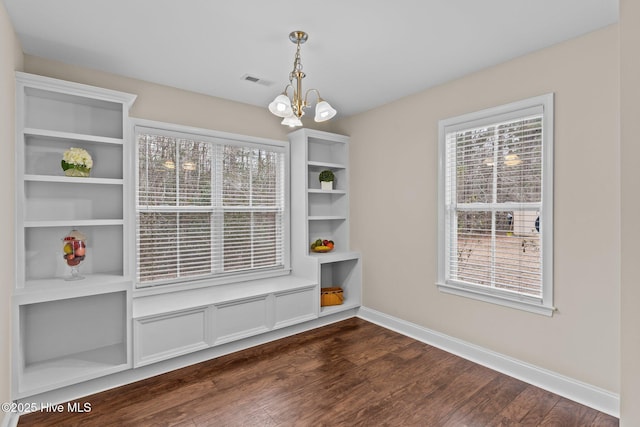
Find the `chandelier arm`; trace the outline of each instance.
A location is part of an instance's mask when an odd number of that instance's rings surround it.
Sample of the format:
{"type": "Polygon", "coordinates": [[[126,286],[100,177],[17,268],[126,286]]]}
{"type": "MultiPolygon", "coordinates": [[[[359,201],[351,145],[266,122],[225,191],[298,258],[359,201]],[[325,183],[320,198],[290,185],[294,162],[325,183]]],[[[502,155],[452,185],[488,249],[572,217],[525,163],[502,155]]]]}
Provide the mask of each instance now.
{"type": "Polygon", "coordinates": [[[290,83],[286,85],[282,93],[283,94],[287,96],[289,96],[288,92],[287,92],[289,88],[293,89],[295,93],[295,89],[291,83],[290,83]]]}
{"type": "Polygon", "coordinates": [[[309,105],[308,101],[308,97],[310,92],[315,92],[317,97],[317,102],[320,102],[324,100],[321,98],[319,90],[318,90],[314,88],[310,88],[312,89],[308,89],[305,94],[304,101],[305,105],[307,106],[309,105]]]}

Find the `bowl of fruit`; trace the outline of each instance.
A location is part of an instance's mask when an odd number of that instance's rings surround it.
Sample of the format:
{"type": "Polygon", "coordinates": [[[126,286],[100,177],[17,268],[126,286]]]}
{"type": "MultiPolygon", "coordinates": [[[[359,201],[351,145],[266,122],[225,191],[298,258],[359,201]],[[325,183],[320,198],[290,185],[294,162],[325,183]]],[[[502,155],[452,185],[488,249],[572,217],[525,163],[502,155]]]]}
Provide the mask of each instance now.
{"type": "Polygon", "coordinates": [[[314,252],[321,253],[325,253],[330,251],[333,250],[334,246],[334,242],[332,240],[322,239],[318,239],[311,243],[311,251],[314,252]]]}
{"type": "Polygon", "coordinates": [[[71,275],[65,278],[65,280],[79,280],[85,278],[79,274],[78,265],[85,259],[86,253],[86,236],[77,230],[71,230],[63,239],[63,257],[70,268],[71,266],[71,275]]]}

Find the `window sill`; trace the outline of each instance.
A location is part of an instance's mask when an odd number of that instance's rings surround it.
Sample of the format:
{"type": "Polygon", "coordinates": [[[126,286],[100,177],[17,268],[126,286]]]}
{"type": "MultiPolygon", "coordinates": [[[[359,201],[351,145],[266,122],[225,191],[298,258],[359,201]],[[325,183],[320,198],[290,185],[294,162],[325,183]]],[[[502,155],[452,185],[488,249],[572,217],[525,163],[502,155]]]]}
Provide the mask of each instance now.
{"type": "Polygon", "coordinates": [[[518,299],[519,298],[496,293],[488,293],[487,291],[450,283],[435,283],[441,292],[465,297],[486,302],[533,313],[551,317],[556,308],[551,306],[546,306],[541,303],[536,303],[533,298],[529,300],[524,298],[518,299]]]}

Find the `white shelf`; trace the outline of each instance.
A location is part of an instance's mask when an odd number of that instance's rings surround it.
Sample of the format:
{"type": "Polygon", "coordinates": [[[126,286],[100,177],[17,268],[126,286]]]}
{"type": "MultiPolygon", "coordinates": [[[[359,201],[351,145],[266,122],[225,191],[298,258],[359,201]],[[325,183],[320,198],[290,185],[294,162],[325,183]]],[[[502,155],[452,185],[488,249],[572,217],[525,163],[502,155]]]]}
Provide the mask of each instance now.
{"type": "Polygon", "coordinates": [[[310,168],[315,168],[319,169],[323,168],[328,169],[344,169],[347,167],[343,164],[339,163],[324,162],[314,161],[308,161],[307,163],[310,168]]]}
{"type": "Polygon", "coordinates": [[[57,358],[27,365],[23,371],[18,398],[36,394],[121,371],[129,368],[126,359],[126,344],[120,343],[57,358]]]}
{"type": "Polygon", "coordinates": [[[320,264],[327,263],[331,263],[349,260],[353,260],[360,259],[360,253],[353,251],[344,251],[334,250],[334,251],[323,253],[317,253],[311,252],[309,255],[314,258],[316,258],[320,264]]]}
{"type": "Polygon", "coordinates": [[[55,139],[82,142],[91,142],[105,144],[110,144],[123,145],[123,139],[119,138],[106,137],[93,135],[83,134],[62,131],[34,128],[24,128],[23,131],[24,136],[36,136],[55,139]]]}
{"type": "Polygon", "coordinates": [[[58,183],[81,184],[93,184],[116,185],[122,185],[124,181],[121,179],[101,178],[85,177],[72,177],[52,175],[44,175],[28,174],[24,176],[24,181],[37,182],[58,183]]]}
{"type": "Polygon", "coordinates": [[[30,304],[44,301],[48,301],[114,292],[127,290],[131,288],[131,281],[122,275],[97,273],[93,274],[84,274],[81,269],[81,275],[85,277],[83,280],[68,281],[61,277],[46,279],[26,280],[24,288],[17,288],[13,296],[18,304],[30,304]]]}
{"type": "Polygon", "coordinates": [[[327,306],[321,307],[319,317],[328,316],[340,312],[356,308],[360,306],[361,304],[359,300],[355,301],[350,302],[345,302],[339,305],[327,306]]]}
{"type": "Polygon", "coordinates": [[[77,227],[110,226],[124,225],[124,220],[120,219],[87,219],[83,220],[53,220],[31,221],[24,221],[24,228],[33,228],[64,227],[77,227]]]}
{"type": "Polygon", "coordinates": [[[312,189],[311,189],[307,189],[308,193],[313,194],[337,194],[335,195],[343,194],[347,194],[346,190],[335,189],[333,190],[312,189]]]}
{"type": "Polygon", "coordinates": [[[309,216],[308,219],[310,221],[328,221],[343,220],[347,220],[346,216],[309,216]]]}

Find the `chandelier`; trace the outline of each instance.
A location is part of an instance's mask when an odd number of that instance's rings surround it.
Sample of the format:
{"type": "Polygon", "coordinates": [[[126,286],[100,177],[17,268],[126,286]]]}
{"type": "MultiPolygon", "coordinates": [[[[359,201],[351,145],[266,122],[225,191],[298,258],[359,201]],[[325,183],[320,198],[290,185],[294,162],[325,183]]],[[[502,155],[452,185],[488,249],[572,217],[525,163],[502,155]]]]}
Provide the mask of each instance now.
{"type": "Polygon", "coordinates": [[[297,47],[292,70],[289,75],[289,82],[282,93],[275,98],[268,106],[270,112],[279,117],[283,118],[281,124],[290,126],[291,127],[302,126],[301,118],[304,114],[304,109],[309,107],[308,96],[311,92],[315,92],[317,97],[316,107],[314,120],[317,122],[323,122],[328,120],[336,115],[336,110],[327,102],[322,99],[317,89],[308,89],[302,99],[302,80],[305,76],[300,56],[300,50],[301,44],[305,43],[308,38],[308,34],[302,31],[294,31],[289,34],[289,39],[298,46],[297,47]],[[290,88],[294,94],[291,99],[288,94],[290,88]],[[294,86],[294,79],[296,82],[294,86]]]}

